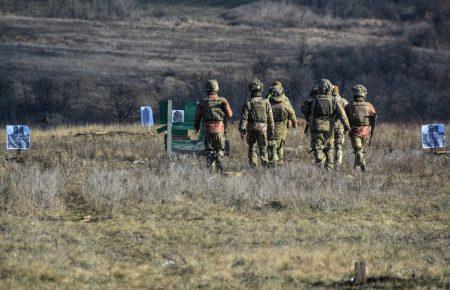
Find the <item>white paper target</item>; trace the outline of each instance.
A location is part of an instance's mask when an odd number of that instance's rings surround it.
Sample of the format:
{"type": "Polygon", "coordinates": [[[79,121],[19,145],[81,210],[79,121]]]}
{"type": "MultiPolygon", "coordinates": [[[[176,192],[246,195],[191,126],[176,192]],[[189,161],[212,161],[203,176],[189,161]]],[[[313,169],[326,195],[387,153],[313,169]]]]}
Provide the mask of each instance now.
{"type": "Polygon", "coordinates": [[[172,122],[175,123],[183,123],[184,121],[184,110],[173,110],[172,113],[172,122]]]}
{"type": "Polygon", "coordinates": [[[424,149],[435,148],[441,148],[446,147],[445,132],[445,128],[444,124],[429,124],[427,125],[423,125],[422,128],[422,145],[424,149]]]}
{"type": "Polygon", "coordinates": [[[7,125],[6,128],[7,146],[7,150],[26,150],[30,148],[31,144],[30,135],[30,131],[28,127],[27,126],[19,125],[7,125]]]}

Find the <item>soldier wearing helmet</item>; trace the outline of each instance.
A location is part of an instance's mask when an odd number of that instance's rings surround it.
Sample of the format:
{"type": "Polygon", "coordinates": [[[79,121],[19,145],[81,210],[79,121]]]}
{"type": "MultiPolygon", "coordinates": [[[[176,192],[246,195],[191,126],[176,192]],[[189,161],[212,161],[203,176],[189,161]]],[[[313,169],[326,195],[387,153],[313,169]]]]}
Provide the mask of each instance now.
{"type": "Polygon", "coordinates": [[[295,112],[286,96],[284,95],[284,91],[280,83],[274,83],[271,89],[271,96],[269,100],[271,106],[274,119],[274,136],[269,139],[269,149],[268,153],[270,165],[274,166],[278,164],[278,165],[282,165],[284,160],[284,147],[288,125],[287,127],[287,122],[291,122],[293,127],[296,128],[297,122],[295,112]]]}
{"type": "Polygon", "coordinates": [[[206,97],[202,99],[197,108],[194,122],[196,131],[199,132],[202,121],[205,132],[205,137],[204,141],[207,163],[212,171],[223,171],[222,160],[224,156],[225,144],[225,127],[224,123],[232,117],[232,111],[229,104],[225,98],[218,96],[219,88],[218,82],[215,80],[210,80],[206,82],[205,88],[207,95],[206,97]]]}
{"type": "Polygon", "coordinates": [[[349,134],[355,155],[355,168],[360,167],[363,172],[366,170],[366,162],[364,156],[366,144],[370,136],[372,128],[376,120],[376,111],[372,104],[366,101],[367,89],[362,85],[357,85],[352,88],[353,101],[346,106],[345,109],[349,118],[351,129],[349,134]]]}
{"type": "MultiPolygon", "coordinates": [[[[270,101],[274,96],[274,87],[279,87],[283,90],[282,97],[284,102],[293,110],[293,107],[288,97],[287,97],[282,84],[280,81],[275,81],[269,89],[269,94],[265,97],[270,101]]],[[[292,125],[290,120],[285,124],[287,124],[287,128],[290,128],[291,126],[292,125]]]]}
{"type": "Polygon", "coordinates": [[[312,90],[312,97],[302,105],[302,111],[310,122],[311,144],[311,148],[314,154],[315,161],[320,168],[332,169],[334,165],[334,120],[337,118],[343,123],[345,134],[350,128],[346,114],[342,106],[332,96],[332,92],[333,86],[330,81],[326,79],[322,79],[312,90]]]}
{"type": "MultiPolygon", "coordinates": [[[[344,127],[341,121],[337,118],[335,119],[334,128],[334,150],[335,154],[334,158],[336,169],[340,168],[342,164],[343,160],[343,148],[345,141],[344,127]]],[[[333,86],[332,94],[333,98],[335,98],[338,103],[344,108],[348,103],[348,101],[340,95],[339,91],[339,87],[336,85],[333,86]]]]}
{"type": "Polygon", "coordinates": [[[249,89],[251,94],[251,98],[244,105],[239,126],[239,130],[241,134],[241,139],[246,140],[249,147],[248,156],[251,167],[256,167],[258,163],[258,154],[259,152],[259,158],[263,166],[269,166],[267,149],[268,143],[268,137],[271,138],[274,136],[274,121],[271,107],[269,101],[263,98],[262,91],[263,93],[263,83],[255,78],[249,85],[249,89]],[[258,153],[257,154],[256,147],[258,147],[258,153]]]}

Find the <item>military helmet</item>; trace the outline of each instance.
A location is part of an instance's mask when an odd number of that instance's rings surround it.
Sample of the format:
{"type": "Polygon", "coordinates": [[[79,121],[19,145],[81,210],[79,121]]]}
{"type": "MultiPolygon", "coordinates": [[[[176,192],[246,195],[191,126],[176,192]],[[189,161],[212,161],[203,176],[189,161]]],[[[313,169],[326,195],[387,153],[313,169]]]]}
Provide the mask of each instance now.
{"type": "Polygon", "coordinates": [[[276,81],[272,84],[273,88],[274,86],[278,86],[282,87],[282,83],[280,81],[276,81]]]}
{"type": "Polygon", "coordinates": [[[284,90],[282,86],[278,85],[274,85],[273,87],[272,85],[271,92],[272,92],[274,96],[281,96],[284,92],[284,90]]]}
{"type": "Polygon", "coordinates": [[[339,96],[339,86],[335,85],[333,85],[332,94],[334,96],[339,96]]]}
{"type": "Polygon", "coordinates": [[[331,82],[327,79],[322,79],[317,83],[318,94],[326,95],[330,95],[332,92],[333,86],[331,82]]]}
{"type": "Polygon", "coordinates": [[[217,93],[219,90],[219,85],[217,81],[218,80],[209,80],[206,82],[205,89],[207,93],[217,93]]]}
{"type": "Polygon", "coordinates": [[[249,90],[252,92],[259,92],[263,91],[264,87],[263,83],[259,80],[258,79],[254,79],[249,85],[249,90]]]}
{"type": "Polygon", "coordinates": [[[367,94],[367,90],[365,86],[361,85],[357,85],[352,88],[352,92],[354,97],[361,97],[365,98],[367,94]]]}

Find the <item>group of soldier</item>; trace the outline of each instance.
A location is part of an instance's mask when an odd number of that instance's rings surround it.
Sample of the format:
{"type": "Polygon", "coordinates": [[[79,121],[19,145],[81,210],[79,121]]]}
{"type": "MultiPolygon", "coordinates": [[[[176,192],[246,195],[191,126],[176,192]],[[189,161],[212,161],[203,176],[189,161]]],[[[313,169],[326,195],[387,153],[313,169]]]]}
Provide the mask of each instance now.
{"type": "MultiPolygon", "coordinates": [[[[366,101],[367,89],[362,85],[357,85],[352,88],[353,101],[349,102],[339,94],[339,88],[326,79],[322,79],[312,88],[308,99],[302,103],[301,108],[306,120],[305,133],[311,133],[311,150],[319,168],[329,170],[335,168],[339,169],[343,161],[343,148],[345,135],[349,134],[355,156],[355,170],[358,166],[362,171],[366,171],[366,162],[364,156],[366,146],[376,122],[376,112],[372,104],[366,101]]],[[[239,130],[242,140],[246,140],[248,147],[248,157],[251,168],[257,167],[259,161],[265,167],[275,167],[283,164],[284,158],[284,146],[289,126],[296,128],[298,124],[296,114],[291,103],[285,93],[282,85],[278,80],[273,84],[267,96],[263,95],[264,86],[262,82],[256,79],[249,84],[250,97],[243,107],[239,125],[239,130]]],[[[217,80],[209,80],[206,84],[206,90],[207,96],[199,103],[195,117],[195,127],[198,133],[202,124],[205,131],[205,152],[208,165],[212,170],[223,171],[222,160],[225,154],[225,131],[227,121],[231,119],[233,113],[229,104],[226,99],[218,96],[219,86],[217,80]]]]}

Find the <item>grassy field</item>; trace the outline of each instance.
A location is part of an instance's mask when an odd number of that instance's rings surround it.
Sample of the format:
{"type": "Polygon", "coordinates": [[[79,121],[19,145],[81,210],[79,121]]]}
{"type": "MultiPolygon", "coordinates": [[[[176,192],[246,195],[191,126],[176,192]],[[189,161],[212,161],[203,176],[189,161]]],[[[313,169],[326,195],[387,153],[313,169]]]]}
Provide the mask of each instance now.
{"type": "MultiPolygon", "coordinates": [[[[109,288],[149,288],[153,289],[220,288],[352,288],[353,266],[356,261],[364,260],[368,263],[369,288],[415,288],[434,289],[445,288],[449,286],[450,221],[449,210],[450,176],[448,156],[437,156],[421,151],[419,144],[419,130],[417,125],[397,125],[381,124],[374,145],[368,152],[369,171],[366,175],[352,171],[351,149],[347,146],[344,167],[341,172],[324,172],[316,170],[309,152],[307,139],[302,133],[288,139],[287,164],[279,169],[248,171],[245,145],[238,138],[237,130],[232,131],[232,156],[227,161],[227,176],[211,175],[205,167],[204,160],[191,156],[176,156],[169,160],[163,155],[162,136],[136,126],[115,126],[61,127],[45,130],[32,128],[33,148],[14,163],[11,152],[2,151],[3,158],[0,162],[0,289],[109,288]]],[[[5,148],[3,130],[0,134],[0,148],[5,148]]]]}

